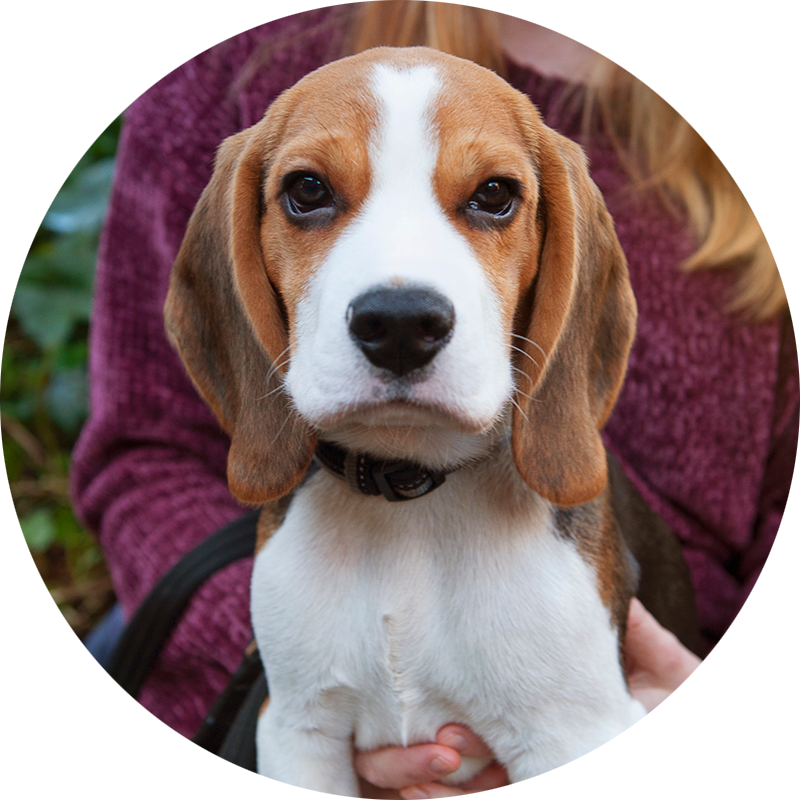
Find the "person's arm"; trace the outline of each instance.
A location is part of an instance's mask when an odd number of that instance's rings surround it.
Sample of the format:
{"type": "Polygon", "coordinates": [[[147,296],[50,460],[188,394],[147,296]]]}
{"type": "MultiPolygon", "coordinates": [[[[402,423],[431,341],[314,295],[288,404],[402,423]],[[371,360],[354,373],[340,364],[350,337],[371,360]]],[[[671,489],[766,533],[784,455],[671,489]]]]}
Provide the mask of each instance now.
{"type": "MultiPolygon", "coordinates": [[[[401,797],[405,800],[418,800],[425,798],[450,797],[499,787],[508,783],[506,772],[494,762],[465,786],[453,787],[444,785],[438,780],[457,769],[462,756],[487,758],[493,755],[474,733],[462,726],[450,724],[439,730],[435,743],[418,745],[407,748],[394,747],[356,754],[356,769],[362,780],[362,796],[376,798],[401,797]]],[[[676,689],[699,665],[700,659],[683,646],[673,634],[661,627],[637,599],[631,603],[624,646],[631,694],[650,711],[676,689]]]]}
{"type": "Polygon", "coordinates": [[[798,373],[797,347],[791,320],[787,312],[783,319],[776,380],[777,388],[770,445],[764,471],[758,503],[757,516],[752,539],[738,561],[737,579],[746,598],[759,576],[771,549],[781,524],[792,481],[797,452],[798,434],[800,419],[800,377],[798,373]]]}
{"type": "MultiPolygon", "coordinates": [[[[231,496],[226,484],[227,438],[197,394],[164,333],[162,310],[170,270],[191,210],[211,171],[215,146],[229,133],[223,119],[197,121],[194,107],[179,107],[170,97],[191,88],[191,68],[172,75],[136,103],[127,116],[117,159],[117,172],[98,259],[90,345],[90,416],[72,458],[72,490],[75,509],[88,528],[98,536],[120,602],[128,619],[154,584],[186,551],[244,511],[231,496]]],[[[225,684],[250,639],[247,594],[250,566],[238,564],[207,582],[179,626],[139,699],[153,712],[186,735],[194,732],[207,706],[225,684]]]]}

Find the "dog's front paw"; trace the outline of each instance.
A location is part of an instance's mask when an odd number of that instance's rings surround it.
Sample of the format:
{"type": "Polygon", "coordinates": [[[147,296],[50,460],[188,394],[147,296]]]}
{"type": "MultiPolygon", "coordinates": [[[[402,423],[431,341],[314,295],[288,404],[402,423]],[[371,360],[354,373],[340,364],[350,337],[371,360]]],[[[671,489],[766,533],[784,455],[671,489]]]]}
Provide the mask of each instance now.
{"type": "Polygon", "coordinates": [[[343,740],[327,736],[317,730],[301,729],[277,725],[268,712],[259,719],[256,733],[257,771],[261,775],[283,783],[315,791],[342,796],[360,797],[359,786],[353,763],[352,745],[350,739],[343,740]]]}

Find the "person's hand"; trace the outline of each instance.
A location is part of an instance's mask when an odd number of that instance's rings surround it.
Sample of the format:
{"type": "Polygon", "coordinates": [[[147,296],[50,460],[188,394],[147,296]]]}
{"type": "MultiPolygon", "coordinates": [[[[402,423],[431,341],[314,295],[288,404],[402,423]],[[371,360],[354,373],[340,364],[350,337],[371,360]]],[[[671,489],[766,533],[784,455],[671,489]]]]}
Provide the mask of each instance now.
{"type": "Polygon", "coordinates": [[[438,731],[435,743],[417,745],[406,748],[392,747],[366,752],[357,752],[355,759],[356,770],[361,778],[361,795],[367,798],[394,798],[401,797],[405,800],[416,800],[420,798],[450,797],[499,787],[508,783],[508,778],[504,769],[494,761],[468,783],[456,787],[447,786],[437,781],[459,768],[462,757],[490,758],[494,756],[482,741],[470,730],[460,725],[448,724],[438,731]]]}
{"type": "Polygon", "coordinates": [[[635,597],[631,602],[623,650],[625,657],[631,694],[642,703],[648,712],[654,709],[686,679],[700,663],[700,659],[680,643],[676,636],[661,626],[635,597]]]}

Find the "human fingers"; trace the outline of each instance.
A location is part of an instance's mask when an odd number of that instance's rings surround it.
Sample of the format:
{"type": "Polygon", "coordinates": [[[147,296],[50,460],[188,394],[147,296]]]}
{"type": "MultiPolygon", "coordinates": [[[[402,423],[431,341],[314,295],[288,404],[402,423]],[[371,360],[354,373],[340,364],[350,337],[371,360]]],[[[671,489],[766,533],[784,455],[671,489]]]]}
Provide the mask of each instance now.
{"type": "Polygon", "coordinates": [[[457,751],[462,757],[479,758],[491,758],[495,756],[482,740],[470,729],[464,726],[456,724],[447,724],[439,730],[436,737],[436,743],[457,751]]]}
{"type": "MultiPolygon", "coordinates": [[[[494,761],[469,781],[451,787],[438,782],[414,785],[401,790],[400,795],[405,800],[421,800],[425,798],[452,797],[475,792],[484,791],[508,784],[508,777],[505,769],[494,761]]],[[[493,754],[484,742],[471,729],[455,724],[445,726],[437,733],[436,742],[456,750],[462,757],[477,758],[494,758],[493,754]]]]}
{"type": "MultiPolygon", "coordinates": [[[[508,773],[495,761],[494,761],[470,780],[457,786],[447,786],[437,781],[410,786],[400,790],[400,796],[405,800],[426,800],[427,798],[454,797],[497,789],[508,785],[508,773]]],[[[474,732],[461,725],[452,724],[441,727],[436,735],[436,743],[453,749],[466,758],[494,758],[494,754],[474,732]]]]}
{"type": "Polygon", "coordinates": [[[700,659],[680,643],[676,636],[661,626],[645,608],[638,599],[634,598],[630,606],[624,649],[628,670],[629,683],[632,694],[644,704],[649,712],[678,687],[699,665],[700,659]]]}
{"type": "Polygon", "coordinates": [[[466,783],[455,786],[449,786],[436,782],[413,786],[400,790],[400,796],[405,800],[424,800],[424,798],[454,797],[466,794],[485,791],[507,785],[509,782],[506,770],[496,762],[493,762],[472,779],[466,783]]]}
{"type": "Polygon", "coordinates": [[[665,685],[675,688],[699,665],[700,659],[680,643],[675,635],[660,625],[637,598],[633,598],[630,607],[624,650],[632,668],[648,671],[665,681],[665,685]]]}
{"type": "Polygon", "coordinates": [[[356,771],[362,778],[375,786],[385,789],[390,788],[396,789],[433,782],[455,771],[460,766],[461,758],[454,749],[438,744],[422,744],[406,748],[400,747],[391,747],[370,751],[360,751],[356,753],[355,760],[356,771]]]}

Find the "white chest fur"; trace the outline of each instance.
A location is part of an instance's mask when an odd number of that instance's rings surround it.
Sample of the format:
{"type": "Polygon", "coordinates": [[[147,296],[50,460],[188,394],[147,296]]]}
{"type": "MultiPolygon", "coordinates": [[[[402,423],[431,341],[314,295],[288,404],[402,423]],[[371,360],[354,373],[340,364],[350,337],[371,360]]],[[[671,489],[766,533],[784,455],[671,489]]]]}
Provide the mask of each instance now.
{"type": "Polygon", "coordinates": [[[643,710],[628,694],[619,664],[617,633],[597,594],[595,573],[569,541],[554,531],[552,508],[522,483],[505,455],[455,473],[434,494],[408,503],[390,504],[383,499],[354,496],[341,481],[321,472],[295,498],[284,523],[257,557],[253,573],[252,606],[254,629],[270,683],[271,699],[258,730],[259,772],[286,782],[332,793],[357,794],[351,749],[430,741],[446,722],[466,723],[490,745],[514,781],[527,778],[577,757],[615,735],[641,716],[643,710]]]}

